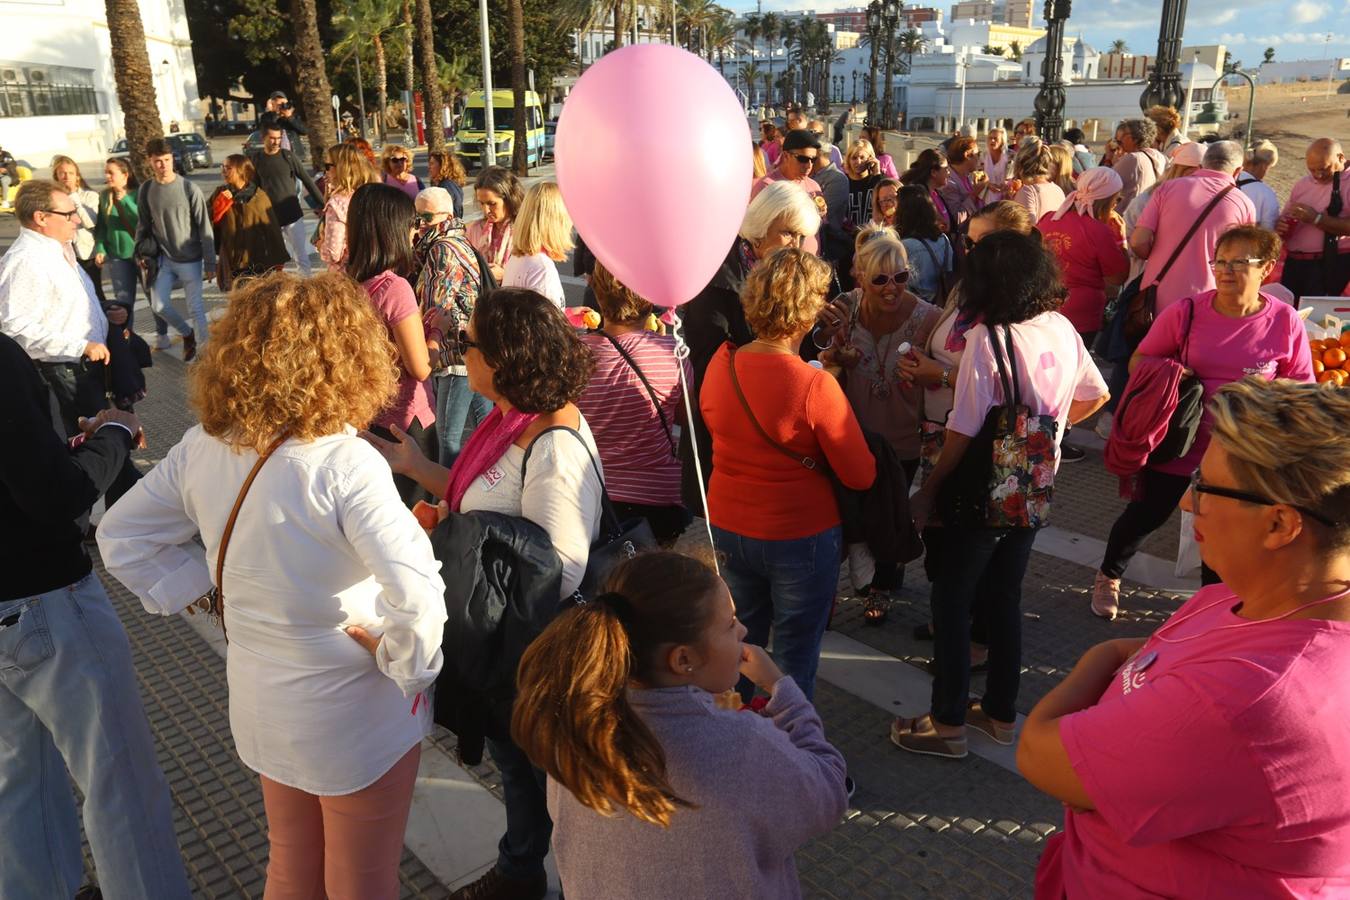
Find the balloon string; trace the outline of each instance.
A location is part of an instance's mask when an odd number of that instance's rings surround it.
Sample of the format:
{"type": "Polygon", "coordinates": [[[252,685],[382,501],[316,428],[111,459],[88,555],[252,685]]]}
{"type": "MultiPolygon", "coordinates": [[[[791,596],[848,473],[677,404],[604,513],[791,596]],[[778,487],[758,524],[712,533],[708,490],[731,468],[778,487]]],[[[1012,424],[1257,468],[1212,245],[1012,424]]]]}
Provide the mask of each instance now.
{"type": "Polygon", "coordinates": [[[678,364],[690,441],[698,489],[702,505],[703,519],[710,547],[713,551],[712,556],[714,570],[720,574],[720,567],[717,562],[715,545],[708,515],[708,500],[695,430],[691,396],[691,389],[686,376],[686,366],[682,363],[690,357],[690,350],[683,337],[683,316],[677,313],[671,333],[675,339],[674,354],[678,364]]]}

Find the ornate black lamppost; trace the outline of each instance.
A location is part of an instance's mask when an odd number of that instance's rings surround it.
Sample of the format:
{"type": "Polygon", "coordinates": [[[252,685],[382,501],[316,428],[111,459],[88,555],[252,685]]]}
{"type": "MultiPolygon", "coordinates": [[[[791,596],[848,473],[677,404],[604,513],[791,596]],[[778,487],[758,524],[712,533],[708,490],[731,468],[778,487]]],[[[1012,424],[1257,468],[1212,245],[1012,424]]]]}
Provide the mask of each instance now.
{"type": "Polygon", "coordinates": [[[1163,0],[1157,56],[1152,71],[1148,77],[1148,86],[1140,98],[1141,109],[1145,111],[1155,104],[1179,108],[1184,104],[1185,93],[1181,85],[1180,59],[1186,10],[1186,0],[1163,0]]]}
{"type": "Polygon", "coordinates": [[[852,73],[852,83],[851,104],[857,104],[857,87],[858,73],[855,69],[852,73]]]}
{"type": "Polygon", "coordinates": [[[893,102],[894,92],[893,87],[895,42],[901,4],[900,0],[882,0],[883,8],[883,25],[885,36],[885,77],[884,84],[885,96],[882,115],[882,128],[889,128],[894,126],[893,102]]]}
{"type": "Polygon", "coordinates": [[[870,60],[869,65],[869,73],[865,78],[867,105],[866,117],[868,122],[874,124],[878,121],[879,110],[877,104],[876,88],[878,83],[879,46],[882,32],[882,0],[872,0],[867,9],[866,26],[869,39],[870,60]]]}
{"type": "Polygon", "coordinates": [[[1065,20],[1070,16],[1071,0],[1046,0],[1045,15],[1047,26],[1046,57],[1042,65],[1042,85],[1034,101],[1038,132],[1043,141],[1056,142],[1060,140],[1063,126],[1063,112],[1065,104],[1065,90],[1062,53],[1065,20]]]}

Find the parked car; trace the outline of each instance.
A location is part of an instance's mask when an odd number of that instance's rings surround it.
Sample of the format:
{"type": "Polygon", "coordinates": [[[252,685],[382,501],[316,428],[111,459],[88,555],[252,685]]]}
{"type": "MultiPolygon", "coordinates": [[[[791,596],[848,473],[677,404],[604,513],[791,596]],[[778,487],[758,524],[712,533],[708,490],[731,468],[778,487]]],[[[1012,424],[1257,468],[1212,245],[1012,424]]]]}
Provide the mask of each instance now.
{"type": "Polygon", "coordinates": [[[213,163],[212,153],[209,144],[201,134],[193,132],[167,135],[167,140],[176,148],[182,148],[186,160],[190,160],[192,168],[210,168],[213,163]]]}
{"type": "Polygon", "coordinates": [[[545,121],[545,135],[544,158],[549,159],[554,159],[554,148],[557,125],[557,119],[545,121]]]}
{"type": "MultiPolygon", "coordinates": [[[[188,174],[196,167],[188,155],[185,148],[170,141],[173,154],[173,166],[176,173],[184,175],[188,174]]],[[[114,158],[124,158],[130,156],[127,141],[124,137],[114,144],[110,156],[114,158]]]]}

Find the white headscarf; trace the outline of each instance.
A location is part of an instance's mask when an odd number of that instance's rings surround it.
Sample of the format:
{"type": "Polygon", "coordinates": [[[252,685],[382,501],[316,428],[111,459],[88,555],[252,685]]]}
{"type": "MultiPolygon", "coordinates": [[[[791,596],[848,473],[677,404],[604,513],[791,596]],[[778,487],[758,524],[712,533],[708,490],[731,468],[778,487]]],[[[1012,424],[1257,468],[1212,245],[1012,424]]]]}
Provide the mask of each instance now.
{"type": "Polygon", "coordinates": [[[1057,221],[1072,209],[1076,209],[1081,215],[1092,216],[1094,202],[1112,196],[1123,189],[1122,178],[1110,167],[1101,166],[1088,169],[1079,175],[1073,192],[1068,195],[1062,205],[1053,215],[1052,220],[1057,221]]]}

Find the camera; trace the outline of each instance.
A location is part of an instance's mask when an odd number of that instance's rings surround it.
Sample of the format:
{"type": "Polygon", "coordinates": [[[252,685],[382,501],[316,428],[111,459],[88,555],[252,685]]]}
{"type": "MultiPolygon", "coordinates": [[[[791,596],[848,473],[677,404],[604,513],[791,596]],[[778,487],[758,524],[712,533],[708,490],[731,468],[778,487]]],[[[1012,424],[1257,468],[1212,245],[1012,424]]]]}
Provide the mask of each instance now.
{"type": "Polygon", "coordinates": [[[284,111],[289,111],[294,107],[290,101],[284,101],[278,105],[279,110],[284,111]]]}

